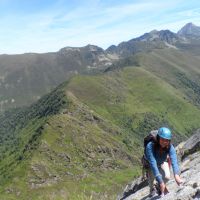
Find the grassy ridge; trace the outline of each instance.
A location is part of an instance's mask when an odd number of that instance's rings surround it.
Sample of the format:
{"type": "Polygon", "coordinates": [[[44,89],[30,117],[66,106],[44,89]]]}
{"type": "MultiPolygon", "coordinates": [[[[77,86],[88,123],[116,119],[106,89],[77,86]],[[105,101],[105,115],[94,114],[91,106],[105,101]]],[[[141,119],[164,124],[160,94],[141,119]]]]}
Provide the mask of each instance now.
{"type": "MultiPolygon", "coordinates": [[[[127,182],[130,177],[132,178],[137,175],[139,171],[137,158],[131,154],[131,150],[122,142],[122,133],[120,129],[104,120],[98,115],[76,99],[72,94],[68,94],[68,101],[63,108],[63,104],[57,107],[57,100],[49,97],[49,105],[54,108],[52,112],[47,115],[42,116],[38,114],[33,117],[32,121],[28,121],[19,132],[15,132],[21,142],[15,146],[16,152],[12,152],[11,156],[7,157],[8,161],[2,159],[1,166],[2,177],[5,179],[1,184],[2,185],[0,197],[6,199],[76,199],[98,198],[103,198],[108,195],[110,197],[118,191],[122,184],[127,182]],[[59,110],[59,114],[51,114],[59,110]]],[[[42,109],[46,112],[45,105],[42,109]]]]}
{"type": "Polygon", "coordinates": [[[130,181],[140,173],[139,163],[142,152],[142,140],[149,130],[157,128],[163,125],[170,126],[174,133],[176,142],[190,134],[193,129],[199,128],[200,110],[188,101],[184,92],[176,88],[144,67],[132,66],[101,75],[91,76],[77,76],[62,85],[54,91],[26,110],[14,112],[2,117],[1,138],[5,153],[0,162],[1,175],[1,199],[33,199],[115,199],[118,192],[123,185],[130,181]],[[11,140],[6,141],[6,134],[9,130],[11,140]],[[5,144],[9,145],[5,152],[5,144]],[[14,123],[14,126],[6,125],[14,123]]]}
{"type": "Polygon", "coordinates": [[[131,125],[135,128],[138,128],[140,121],[139,119],[143,117],[146,113],[152,113],[159,117],[161,121],[166,122],[173,125],[174,129],[183,135],[187,134],[189,130],[199,127],[199,110],[190,103],[185,100],[185,95],[180,91],[174,88],[161,79],[155,76],[151,73],[142,68],[135,67],[135,68],[130,67],[118,72],[114,72],[104,76],[90,77],[89,76],[84,78],[80,77],[76,77],[68,86],[69,90],[73,92],[76,96],[102,116],[107,119],[120,126],[123,127],[124,121],[128,118],[136,118],[131,125]],[[81,84],[81,90],[79,87],[81,84]]]}
{"type": "Polygon", "coordinates": [[[184,53],[174,49],[165,49],[157,51],[153,51],[148,54],[141,54],[137,55],[137,59],[139,60],[139,64],[148,71],[159,77],[183,93],[186,99],[190,101],[191,103],[196,105],[200,107],[200,75],[199,58],[191,55],[187,53],[184,53]]]}

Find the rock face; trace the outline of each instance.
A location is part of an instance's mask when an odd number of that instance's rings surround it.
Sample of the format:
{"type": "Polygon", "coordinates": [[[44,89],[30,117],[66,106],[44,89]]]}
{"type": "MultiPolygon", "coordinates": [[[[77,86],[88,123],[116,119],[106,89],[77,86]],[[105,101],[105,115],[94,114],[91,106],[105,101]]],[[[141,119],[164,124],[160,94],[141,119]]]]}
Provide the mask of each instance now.
{"type": "Polygon", "coordinates": [[[177,34],[174,33],[168,30],[164,30],[158,31],[154,30],[148,33],[145,33],[145,34],[133,40],[138,41],[149,41],[147,42],[156,41],[161,41],[166,42],[170,44],[173,44],[179,40],[180,40],[180,39],[177,34]]]}
{"type": "Polygon", "coordinates": [[[182,159],[186,157],[186,156],[191,154],[200,150],[200,130],[199,128],[191,138],[187,140],[181,149],[182,150],[181,154],[182,152],[181,158],[182,156],[182,159]]]}
{"type": "Polygon", "coordinates": [[[199,37],[200,35],[200,27],[195,25],[192,23],[187,23],[182,29],[181,27],[181,31],[180,29],[177,34],[180,36],[189,37],[187,38],[199,37]]]}
{"type": "MultiPolygon", "coordinates": [[[[181,178],[182,178],[184,182],[182,185],[178,186],[175,181],[173,177],[173,174],[171,180],[167,183],[167,187],[169,191],[170,192],[161,199],[165,200],[192,200],[192,199],[196,200],[200,200],[200,150],[200,129],[198,129],[194,135],[188,140],[185,142],[180,144],[177,148],[180,153],[179,156],[181,160],[182,160],[180,164],[181,172],[181,178]]],[[[151,200],[160,199],[158,195],[151,198],[148,196],[149,192],[149,190],[148,186],[144,186],[146,185],[144,181],[143,182],[138,180],[133,182],[133,183],[126,187],[123,194],[117,199],[120,200],[151,200]]]]}

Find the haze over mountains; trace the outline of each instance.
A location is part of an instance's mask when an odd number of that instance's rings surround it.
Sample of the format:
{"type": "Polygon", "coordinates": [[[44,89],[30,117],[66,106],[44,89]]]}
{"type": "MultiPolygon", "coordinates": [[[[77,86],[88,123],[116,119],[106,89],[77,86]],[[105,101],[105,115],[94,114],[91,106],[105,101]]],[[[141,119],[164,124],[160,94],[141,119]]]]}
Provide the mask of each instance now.
{"type": "Polygon", "coordinates": [[[173,142],[176,144],[193,134],[200,126],[200,57],[199,38],[196,30],[200,28],[188,23],[189,30],[195,30],[195,35],[188,34],[184,26],[182,36],[168,31],[152,31],[138,38],[122,43],[117,46],[112,46],[105,50],[92,45],[79,48],[66,47],[55,53],[12,55],[0,55],[1,85],[1,107],[2,111],[8,108],[31,104],[27,107],[7,110],[0,114],[0,199],[36,200],[41,199],[115,199],[122,187],[140,174],[140,159],[143,149],[143,138],[151,129],[155,129],[161,126],[169,126],[173,132],[173,142]]]}
{"type": "Polygon", "coordinates": [[[114,44],[105,50],[99,47],[92,45],[88,45],[84,47],[77,48],[71,47],[66,47],[54,53],[36,54],[38,53],[29,53],[18,55],[0,55],[0,107],[1,111],[8,109],[6,108],[18,107],[26,105],[29,105],[37,100],[43,95],[50,91],[58,85],[72,76],[78,73],[92,73],[104,70],[121,59],[125,59],[137,53],[148,52],[158,49],[176,49],[183,53],[188,53],[195,56],[195,61],[199,55],[200,41],[199,36],[200,28],[191,23],[187,23],[177,34],[167,30],[158,31],[154,30],[139,37],[125,42],[123,42],[116,46],[114,44]]]}

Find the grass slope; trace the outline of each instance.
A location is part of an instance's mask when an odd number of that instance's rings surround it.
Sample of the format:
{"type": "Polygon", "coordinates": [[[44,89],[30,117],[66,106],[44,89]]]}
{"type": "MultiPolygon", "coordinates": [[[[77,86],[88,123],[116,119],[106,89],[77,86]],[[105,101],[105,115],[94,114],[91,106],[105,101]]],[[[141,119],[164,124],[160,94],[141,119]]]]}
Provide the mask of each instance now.
{"type": "Polygon", "coordinates": [[[115,199],[118,192],[123,185],[131,180],[140,173],[139,163],[142,152],[142,140],[149,130],[165,125],[170,126],[174,132],[176,141],[192,133],[192,130],[199,127],[200,115],[200,110],[188,101],[185,94],[151,72],[142,67],[136,67],[132,66],[95,76],[76,76],[64,84],[32,106],[22,111],[10,112],[1,117],[0,136],[2,156],[0,162],[0,168],[1,186],[0,199],[29,199],[33,200],[40,199],[108,199],[115,199]]]}
{"type": "Polygon", "coordinates": [[[139,60],[139,65],[144,68],[148,71],[161,78],[168,83],[182,92],[189,101],[196,105],[200,106],[200,73],[199,58],[193,56],[188,53],[184,52],[174,49],[163,49],[158,51],[156,50],[151,52],[147,54],[139,54],[135,57],[139,60]]]}
{"type": "MultiPolygon", "coordinates": [[[[137,157],[132,154],[134,147],[128,148],[123,142],[123,132],[116,126],[111,124],[102,118],[97,114],[79,101],[76,97],[69,93],[64,97],[65,90],[61,89],[57,89],[50,96],[46,96],[45,100],[48,104],[43,104],[43,99],[36,104],[40,111],[34,110],[29,120],[23,124],[19,130],[15,130],[15,138],[14,147],[12,142],[8,143],[10,149],[3,158],[0,163],[1,169],[1,191],[0,198],[6,199],[87,199],[90,197],[96,199],[114,198],[121,185],[127,182],[130,177],[133,178],[138,175],[139,171],[138,165],[139,161],[137,157]],[[56,94],[55,98],[50,98],[56,94]]],[[[15,114],[14,119],[20,124],[20,113],[15,114]]],[[[31,112],[31,108],[23,112],[25,119],[31,112]]]]}
{"type": "Polygon", "coordinates": [[[68,89],[86,104],[102,116],[121,127],[134,129],[139,128],[140,124],[146,115],[154,116],[156,120],[160,120],[160,124],[168,123],[168,125],[172,125],[177,132],[184,135],[190,130],[198,127],[199,119],[198,115],[199,109],[184,99],[187,97],[181,91],[176,89],[158,77],[141,67],[128,67],[118,71],[112,72],[103,76],[84,77],[78,76],[71,81],[68,85],[68,89]],[[194,114],[197,118],[193,118],[194,114]]]}

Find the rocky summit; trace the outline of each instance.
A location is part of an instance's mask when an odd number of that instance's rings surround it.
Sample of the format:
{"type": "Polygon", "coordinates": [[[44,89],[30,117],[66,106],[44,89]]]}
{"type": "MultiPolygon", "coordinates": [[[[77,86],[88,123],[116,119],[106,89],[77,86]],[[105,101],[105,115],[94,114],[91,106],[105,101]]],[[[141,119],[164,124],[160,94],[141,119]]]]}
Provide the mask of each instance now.
{"type": "Polygon", "coordinates": [[[151,198],[149,196],[149,188],[146,180],[142,181],[141,177],[135,181],[130,184],[126,186],[123,195],[119,196],[117,200],[157,200],[155,199],[172,200],[199,200],[200,198],[200,170],[199,172],[200,166],[200,129],[188,140],[178,145],[176,149],[177,149],[179,160],[180,158],[181,177],[184,181],[182,185],[178,186],[173,178],[167,183],[167,187],[170,192],[163,197],[160,197],[157,195],[151,198]]]}
{"type": "Polygon", "coordinates": [[[196,37],[194,36],[199,37],[200,35],[200,27],[197,26],[192,23],[187,23],[186,25],[179,30],[177,34],[180,36],[189,37],[196,37]]]}

